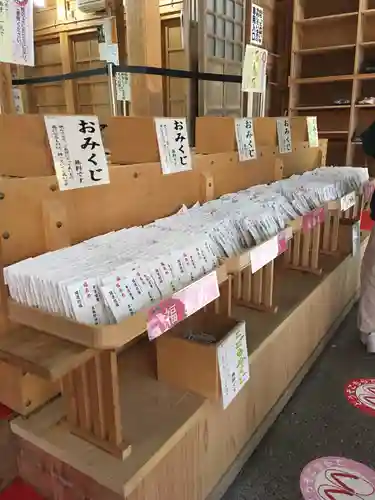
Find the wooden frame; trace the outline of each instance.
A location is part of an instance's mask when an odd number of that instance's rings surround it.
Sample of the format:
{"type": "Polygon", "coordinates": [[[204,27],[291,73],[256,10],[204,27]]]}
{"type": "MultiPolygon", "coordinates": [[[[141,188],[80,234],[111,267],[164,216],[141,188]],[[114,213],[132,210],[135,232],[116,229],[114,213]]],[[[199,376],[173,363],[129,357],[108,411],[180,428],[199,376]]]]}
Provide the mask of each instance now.
{"type": "Polygon", "coordinates": [[[360,103],[361,99],[375,95],[374,79],[375,73],[365,69],[364,64],[373,59],[374,33],[374,20],[371,0],[358,0],[344,3],[334,0],[327,6],[323,4],[318,5],[312,0],[294,0],[293,37],[292,35],[289,110],[291,116],[317,114],[320,136],[331,139],[329,149],[329,163],[342,165],[347,164],[363,165],[367,161],[361,150],[360,142],[353,140],[373,122],[372,112],[374,105],[360,103]],[[343,99],[342,103],[333,101],[343,99]]]}

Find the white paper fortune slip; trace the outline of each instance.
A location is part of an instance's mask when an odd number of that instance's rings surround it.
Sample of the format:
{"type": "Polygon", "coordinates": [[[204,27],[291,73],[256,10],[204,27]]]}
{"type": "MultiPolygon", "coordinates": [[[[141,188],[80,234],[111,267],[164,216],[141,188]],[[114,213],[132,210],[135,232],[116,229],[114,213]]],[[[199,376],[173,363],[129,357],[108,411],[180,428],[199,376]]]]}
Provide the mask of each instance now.
{"type": "Polygon", "coordinates": [[[45,123],[60,191],[95,186],[109,183],[109,176],[108,167],[103,146],[98,118],[94,116],[45,116],[45,123]]]}
{"type": "Polygon", "coordinates": [[[116,88],[116,96],[117,100],[122,101],[129,101],[130,103],[131,97],[130,99],[131,94],[130,85],[130,74],[125,72],[116,72],[115,78],[116,88]]]}
{"type": "Polygon", "coordinates": [[[291,128],[289,118],[277,118],[277,131],[279,151],[282,154],[288,153],[292,152],[292,147],[291,128]]]}
{"type": "Polygon", "coordinates": [[[353,224],[352,229],[352,255],[355,256],[359,254],[360,253],[361,245],[361,236],[360,221],[358,221],[353,224]]]}
{"type": "Polygon", "coordinates": [[[175,293],[171,298],[163,300],[156,306],[150,308],[148,315],[147,327],[149,339],[153,340],[161,335],[183,320],[201,309],[219,297],[220,295],[216,272],[212,272],[182,290],[175,293]]]}
{"type": "Polygon", "coordinates": [[[317,124],[317,117],[315,116],[308,116],[307,119],[308,140],[310,148],[311,147],[319,147],[318,129],[317,124]]]}
{"type": "Polygon", "coordinates": [[[243,65],[242,80],[242,92],[252,92],[263,93],[266,86],[266,74],[268,53],[267,50],[251,45],[246,45],[245,54],[243,65]]]}
{"type": "Polygon", "coordinates": [[[245,323],[242,322],[232,331],[230,335],[221,341],[218,347],[217,352],[220,378],[221,382],[223,407],[225,410],[241,390],[250,377],[249,362],[248,356],[245,323]]]}
{"type": "Polygon", "coordinates": [[[155,118],[155,124],[162,170],[164,175],[190,170],[192,169],[192,163],[187,130],[187,125],[186,118],[155,118]]]}
{"type": "Polygon", "coordinates": [[[239,118],[235,120],[236,137],[238,153],[240,162],[250,160],[257,159],[253,124],[253,120],[250,118],[239,118]]]}
{"type": "Polygon", "coordinates": [[[256,45],[260,46],[263,44],[264,22],[264,9],[256,4],[252,3],[251,12],[251,34],[250,43],[256,45]]]}
{"type": "Polygon", "coordinates": [[[341,198],[341,211],[346,211],[355,205],[356,201],[356,194],[354,191],[350,193],[341,198]]]}
{"type": "Polygon", "coordinates": [[[33,0],[2,0],[0,4],[0,62],[10,63],[30,66],[34,66],[34,44],[33,21],[33,0]]]}

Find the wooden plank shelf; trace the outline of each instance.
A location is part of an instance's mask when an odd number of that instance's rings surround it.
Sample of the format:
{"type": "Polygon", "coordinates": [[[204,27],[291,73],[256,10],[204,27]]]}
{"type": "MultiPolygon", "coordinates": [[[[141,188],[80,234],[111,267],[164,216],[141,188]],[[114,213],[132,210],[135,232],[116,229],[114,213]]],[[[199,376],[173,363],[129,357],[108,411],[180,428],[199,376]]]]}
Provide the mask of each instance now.
{"type": "Polygon", "coordinates": [[[370,3],[366,0],[359,0],[355,2],[356,11],[342,12],[342,2],[338,0],[331,0],[326,6],[313,0],[293,0],[293,22],[291,52],[291,71],[289,79],[289,116],[299,115],[304,103],[315,102],[317,93],[320,101],[330,103],[337,99],[346,99],[349,103],[347,116],[328,113],[329,108],[316,106],[308,111],[316,111],[321,135],[334,139],[345,136],[346,143],[338,147],[336,140],[328,145],[328,157],[331,164],[348,165],[356,164],[361,167],[361,162],[350,139],[358,129],[366,128],[367,121],[359,115],[360,107],[355,104],[362,96],[373,95],[372,83],[365,84],[375,79],[375,74],[361,74],[364,63],[372,57],[366,50],[375,47],[375,40],[372,34],[375,10],[366,8],[370,3]],[[319,16],[321,12],[329,15],[319,16]],[[328,134],[329,130],[336,131],[328,134]]]}
{"type": "Polygon", "coordinates": [[[310,25],[333,22],[341,21],[343,19],[354,18],[358,16],[358,12],[346,12],[344,13],[336,14],[318,17],[312,17],[308,18],[300,19],[296,21],[296,24],[301,25],[310,25]]]}
{"type": "Polygon", "coordinates": [[[346,44],[344,45],[339,45],[325,46],[313,48],[302,48],[294,52],[297,54],[304,55],[311,55],[342,50],[346,50],[355,48],[357,46],[354,44],[346,44]]]}

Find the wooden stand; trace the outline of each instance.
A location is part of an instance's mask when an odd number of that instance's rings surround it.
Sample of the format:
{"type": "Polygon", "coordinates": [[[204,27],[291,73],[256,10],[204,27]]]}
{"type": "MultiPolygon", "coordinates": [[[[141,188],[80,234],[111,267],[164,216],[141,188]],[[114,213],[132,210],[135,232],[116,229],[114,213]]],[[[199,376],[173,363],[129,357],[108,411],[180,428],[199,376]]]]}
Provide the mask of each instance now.
{"type": "Polygon", "coordinates": [[[321,240],[321,224],[317,224],[313,229],[304,230],[302,229],[295,233],[291,245],[285,255],[285,262],[288,267],[295,270],[312,273],[318,275],[322,274],[322,270],[319,266],[320,240],[321,240]]]}
{"type": "MultiPolygon", "coordinates": [[[[52,176],[17,179],[0,178],[0,233],[3,237],[0,242],[2,264],[5,266],[25,258],[63,247],[103,233],[125,227],[144,224],[176,212],[184,204],[188,206],[260,184],[283,179],[283,165],[281,159],[267,153],[253,161],[240,163],[236,152],[220,152],[209,155],[195,155],[193,171],[163,176],[159,163],[153,163],[110,167],[111,184],[95,188],[61,192],[56,189],[56,179],[52,176]],[[102,211],[98,211],[97,206],[107,207],[102,211]],[[147,192],[147,205],[143,202],[147,192]]],[[[78,435],[91,450],[91,445],[127,462],[131,460],[138,441],[144,436],[132,434],[134,406],[124,406],[122,395],[122,378],[118,372],[118,352],[126,346],[131,351],[147,330],[147,309],[117,324],[93,326],[80,324],[69,319],[17,304],[3,295],[1,299],[1,319],[12,322],[4,333],[4,343],[0,343],[0,349],[15,363],[50,380],[61,380],[65,432],[75,444],[78,435]],[[26,341],[31,344],[41,337],[43,342],[54,353],[50,366],[42,359],[21,348],[26,341]]],[[[245,306],[248,315],[268,311],[279,313],[275,303],[281,300],[279,291],[276,300],[275,258],[251,273],[251,255],[258,247],[225,262],[216,270],[222,297],[206,308],[230,316],[237,314],[233,305],[245,306]]],[[[316,243],[318,232],[315,228],[311,236],[304,234],[301,268],[317,269],[316,243]],[[311,239],[311,263],[308,259],[311,239]]],[[[186,416],[174,409],[173,435],[178,432],[186,416]]],[[[185,398],[189,416],[195,414],[198,398],[185,398]]],[[[294,137],[304,137],[306,122],[298,119],[294,137]]],[[[151,441],[150,447],[155,451],[171,434],[169,429],[160,441],[151,441]]],[[[258,130],[268,130],[271,118],[257,123],[258,130]]],[[[134,463],[141,467],[138,448],[129,469],[134,472],[134,463]]],[[[298,160],[294,166],[291,153],[289,165],[290,173],[301,168],[298,160]]],[[[307,163],[306,169],[316,168],[316,163],[307,163]]],[[[122,127],[121,119],[117,119],[114,126],[122,127]]],[[[57,422],[63,426],[61,417],[57,422]]]]}

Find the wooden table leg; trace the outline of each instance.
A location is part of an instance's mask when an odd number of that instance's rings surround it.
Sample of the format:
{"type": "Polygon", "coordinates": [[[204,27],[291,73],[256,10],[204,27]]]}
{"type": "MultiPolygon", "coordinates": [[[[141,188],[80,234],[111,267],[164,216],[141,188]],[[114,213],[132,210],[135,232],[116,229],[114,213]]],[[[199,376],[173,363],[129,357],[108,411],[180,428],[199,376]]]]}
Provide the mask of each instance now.
{"type": "Polygon", "coordinates": [[[86,363],[67,375],[62,380],[62,395],[66,403],[67,419],[71,432],[123,460],[131,453],[131,446],[123,440],[118,376],[117,355],[115,351],[102,351],[86,363]]]}

